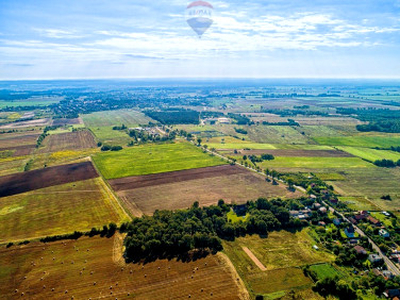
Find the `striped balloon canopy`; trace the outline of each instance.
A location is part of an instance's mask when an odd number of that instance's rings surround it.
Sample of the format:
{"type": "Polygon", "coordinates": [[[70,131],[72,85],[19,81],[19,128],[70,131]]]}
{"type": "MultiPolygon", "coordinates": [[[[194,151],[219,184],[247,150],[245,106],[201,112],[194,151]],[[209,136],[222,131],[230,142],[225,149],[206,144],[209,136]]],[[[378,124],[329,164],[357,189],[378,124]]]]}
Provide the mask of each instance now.
{"type": "Polygon", "coordinates": [[[207,2],[203,1],[195,1],[188,5],[186,11],[186,20],[190,27],[198,34],[200,39],[204,33],[208,30],[213,23],[213,6],[207,2]]]}

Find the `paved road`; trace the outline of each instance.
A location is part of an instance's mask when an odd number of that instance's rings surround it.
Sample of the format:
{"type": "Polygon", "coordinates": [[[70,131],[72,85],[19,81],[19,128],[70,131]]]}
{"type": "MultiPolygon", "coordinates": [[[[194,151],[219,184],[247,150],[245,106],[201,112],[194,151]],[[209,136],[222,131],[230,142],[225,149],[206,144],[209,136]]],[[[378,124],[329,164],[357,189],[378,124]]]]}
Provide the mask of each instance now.
{"type": "MultiPolygon", "coordinates": [[[[373,250],[377,252],[384,260],[387,266],[389,271],[390,271],[396,276],[400,276],[400,271],[396,265],[385,255],[375,243],[375,242],[368,237],[358,226],[354,225],[353,225],[356,231],[360,236],[367,237],[369,242],[372,246],[373,250]]],[[[323,204],[327,206],[333,214],[335,212],[338,214],[347,222],[351,224],[352,224],[345,215],[337,211],[332,207],[325,202],[323,200],[323,204]]]]}

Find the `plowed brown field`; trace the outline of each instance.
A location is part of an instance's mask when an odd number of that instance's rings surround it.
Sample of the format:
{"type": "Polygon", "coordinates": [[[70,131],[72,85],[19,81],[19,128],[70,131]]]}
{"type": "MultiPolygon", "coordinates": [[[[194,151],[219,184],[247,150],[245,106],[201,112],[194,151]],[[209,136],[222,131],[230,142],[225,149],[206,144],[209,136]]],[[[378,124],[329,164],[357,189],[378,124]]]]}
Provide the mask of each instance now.
{"type": "Polygon", "coordinates": [[[42,188],[57,185],[94,178],[99,177],[91,162],[84,162],[82,163],[72,164],[53,167],[21,173],[0,177],[0,197],[8,196],[42,188]]]}

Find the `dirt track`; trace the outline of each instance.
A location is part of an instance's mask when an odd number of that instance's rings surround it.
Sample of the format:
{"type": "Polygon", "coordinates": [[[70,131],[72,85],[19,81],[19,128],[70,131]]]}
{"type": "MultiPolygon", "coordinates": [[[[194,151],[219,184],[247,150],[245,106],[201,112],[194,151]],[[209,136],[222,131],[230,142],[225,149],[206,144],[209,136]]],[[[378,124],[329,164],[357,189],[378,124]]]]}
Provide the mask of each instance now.
{"type": "Polygon", "coordinates": [[[84,162],[81,163],[59,166],[42,169],[0,177],[0,197],[8,196],[22,193],[47,187],[73,182],[90,179],[98,177],[97,173],[91,162],[84,162]]]}
{"type": "Polygon", "coordinates": [[[251,251],[251,250],[246,247],[242,247],[242,248],[244,251],[257,266],[258,267],[259,267],[261,271],[266,271],[267,269],[259,260],[251,251]]]}
{"type": "Polygon", "coordinates": [[[145,175],[143,176],[136,176],[117,179],[109,181],[111,185],[115,191],[119,191],[130,190],[144,187],[155,186],[166,184],[175,183],[194,180],[199,179],[211,178],[220,176],[238,174],[248,172],[245,169],[237,166],[223,165],[224,166],[209,167],[194,169],[170,172],[166,173],[145,175]]]}

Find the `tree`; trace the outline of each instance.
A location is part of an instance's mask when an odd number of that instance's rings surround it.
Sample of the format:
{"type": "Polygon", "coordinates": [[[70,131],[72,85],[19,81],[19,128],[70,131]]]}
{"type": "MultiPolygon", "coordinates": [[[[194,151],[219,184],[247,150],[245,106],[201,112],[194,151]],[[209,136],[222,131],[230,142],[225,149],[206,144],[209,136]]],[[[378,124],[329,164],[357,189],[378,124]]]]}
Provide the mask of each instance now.
{"type": "Polygon", "coordinates": [[[201,138],[197,138],[197,142],[199,146],[201,145],[202,141],[202,139],[201,138]]]}

